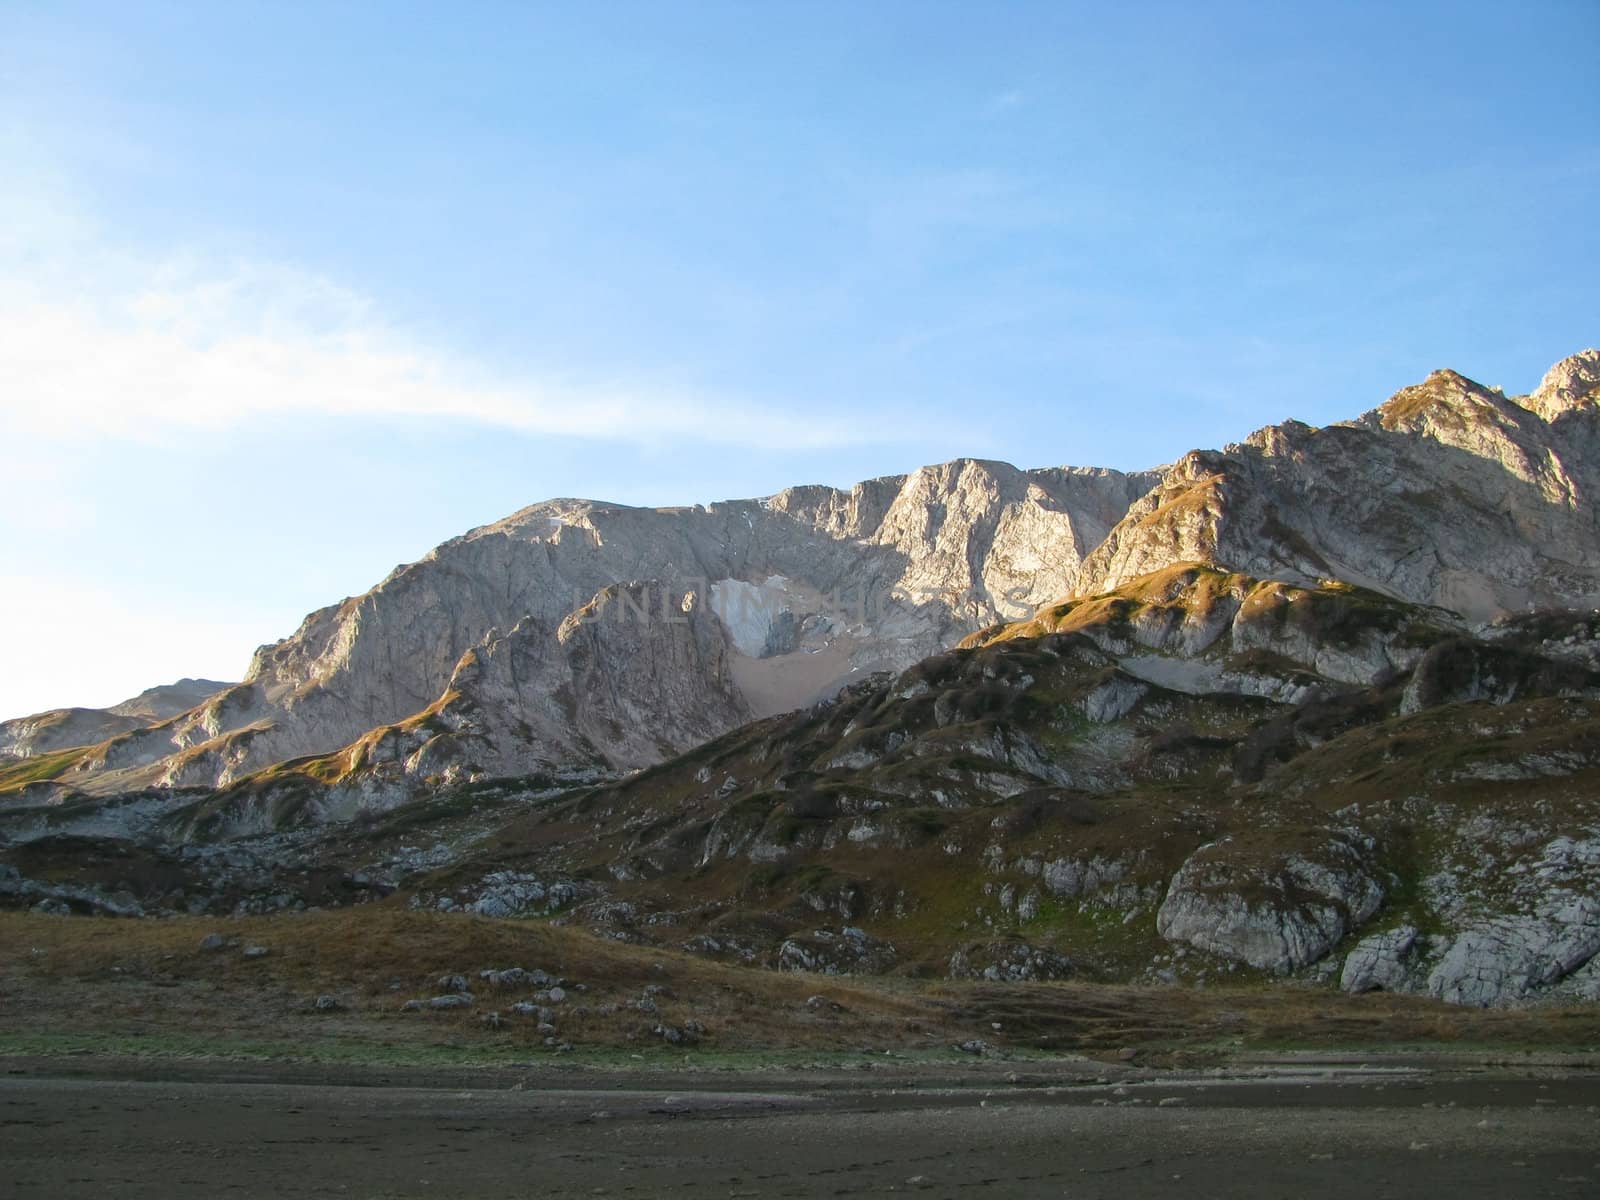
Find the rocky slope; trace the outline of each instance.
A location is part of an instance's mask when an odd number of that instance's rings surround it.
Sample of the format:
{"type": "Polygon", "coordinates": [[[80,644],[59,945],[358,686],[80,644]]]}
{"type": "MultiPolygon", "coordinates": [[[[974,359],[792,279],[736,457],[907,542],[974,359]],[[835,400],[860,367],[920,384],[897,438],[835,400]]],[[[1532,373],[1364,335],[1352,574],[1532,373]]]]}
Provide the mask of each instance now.
{"type": "Polygon", "coordinates": [[[991,630],[898,673],[879,673],[806,710],[753,722],[654,768],[598,786],[531,778],[442,787],[414,805],[357,816],[334,784],[295,769],[213,791],[151,793],[0,811],[0,891],[25,904],[107,912],[240,910],[361,902],[398,892],[412,905],[506,917],[539,915],[607,937],[780,969],[1172,983],[1294,977],[1332,989],[1408,991],[1479,1006],[1600,998],[1600,613],[1545,613],[1464,633],[1452,615],[1340,584],[1305,588],[1188,563],[991,630]]]}
{"type": "Polygon", "coordinates": [[[0,722],[0,759],[33,757],[69,748],[88,746],[187,712],[233,684],[209,680],[184,678],[172,684],[149,688],[137,696],[105,709],[70,708],[54,710],[0,722]]]}
{"type": "Polygon", "coordinates": [[[1075,468],[1024,472],[999,463],[963,460],[842,490],[796,487],[767,499],[680,509],[643,509],[572,500],[549,501],[447,543],[366,594],[310,615],[295,636],[259,651],[245,680],[179,717],[102,743],[60,778],[65,786],[104,794],[144,786],[214,786],[287,759],[337,751],[373,732],[428,712],[426,728],[450,735],[416,760],[423,774],[470,775],[555,768],[612,771],[650,763],[756,715],[793,708],[873,668],[904,667],[996,618],[1019,615],[1070,588],[1078,565],[1155,477],[1075,468]]]}
{"type": "Polygon", "coordinates": [[[368,798],[402,803],[422,782],[529,772],[604,774],[651,764],[751,718],[793,709],[875,669],[901,669],[991,622],[1018,618],[1060,596],[1098,591],[1191,560],[1303,586],[1329,578],[1478,620],[1543,604],[1589,604],[1600,596],[1600,535],[1591,498],[1600,483],[1600,353],[1590,350],[1558,364],[1531,395],[1511,399],[1451,372],[1439,372],[1356,420],[1316,430],[1291,420],[1220,451],[1196,451],[1158,474],[1064,469],[1029,471],[968,459],[840,489],[799,487],[766,499],[681,509],[640,509],[573,500],[549,501],[449,542],[364,595],[310,615],[295,636],[260,650],[244,682],[166,720],[130,728],[67,722],[48,745],[95,743],[56,773],[63,790],[109,795],[143,787],[219,787],[289,760],[333,755],[367,767],[368,798]]]}
{"type": "Polygon", "coordinates": [[[1600,596],[1600,529],[1593,499],[1600,490],[1600,352],[1587,351],[1553,367],[1535,393],[1512,399],[1449,371],[1439,371],[1355,421],[1315,429],[1295,421],[1264,429],[1220,452],[1194,452],[1166,471],[1159,485],[1139,501],[1084,564],[1082,590],[1103,590],[1181,559],[1212,562],[1263,577],[1306,583],[1335,578],[1411,601],[1447,607],[1476,621],[1540,605],[1591,604],[1600,596]]]}
{"type": "Polygon", "coordinates": [[[0,892],[18,903],[103,912],[242,911],[361,902],[398,892],[414,905],[575,922],[602,935],[783,969],[1172,982],[1292,976],[1350,990],[1414,991],[1457,1003],[1498,1005],[1600,998],[1600,609],[1600,543],[1591,500],[1600,468],[1600,353],[1558,363],[1534,393],[1514,400],[1444,371],[1355,421],[1318,430],[1290,422],[1147,476],[962,461],[841,491],[814,487],[702,509],[646,510],[555,500],[446,544],[364,596],[312,615],[295,637],[260,651],[247,680],[188,710],[100,742],[0,768],[0,892]]]}

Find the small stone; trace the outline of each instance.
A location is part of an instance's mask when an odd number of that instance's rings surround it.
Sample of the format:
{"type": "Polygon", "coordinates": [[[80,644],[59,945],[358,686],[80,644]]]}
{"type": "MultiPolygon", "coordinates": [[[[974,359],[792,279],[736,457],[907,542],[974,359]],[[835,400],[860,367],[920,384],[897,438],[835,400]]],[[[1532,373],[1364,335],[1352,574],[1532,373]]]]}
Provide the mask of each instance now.
{"type": "Polygon", "coordinates": [[[436,985],[441,992],[448,992],[465,993],[469,991],[469,983],[465,976],[458,974],[450,974],[439,977],[436,985]]]}
{"type": "Polygon", "coordinates": [[[270,951],[268,947],[261,945],[251,945],[244,947],[242,953],[243,957],[247,959],[257,959],[265,957],[269,955],[270,951]]]}
{"type": "Polygon", "coordinates": [[[343,1007],[335,996],[324,994],[318,996],[313,1003],[313,1008],[317,1011],[337,1011],[343,1007]]]}
{"type": "Polygon", "coordinates": [[[566,992],[561,986],[554,986],[549,989],[548,996],[549,1002],[553,1004],[558,1004],[563,1002],[566,997],[566,992]]]}
{"type": "Polygon", "coordinates": [[[206,935],[199,941],[199,950],[206,952],[211,952],[223,949],[226,945],[226,939],[219,933],[214,932],[206,935]]]}
{"type": "Polygon", "coordinates": [[[423,1001],[419,999],[413,999],[405,1002],[401,1007],[401,1012],[415,1012],[422,1011],[425,1006],[423,1001]]]}
{"type": "Polygon", "coordinates": [[[428,1007],[437,1010],[444,1010],[469,1007],[475,1002],[472,994],[467,992],[456,992],[434,997],[428,1001],[428,1007]]]}

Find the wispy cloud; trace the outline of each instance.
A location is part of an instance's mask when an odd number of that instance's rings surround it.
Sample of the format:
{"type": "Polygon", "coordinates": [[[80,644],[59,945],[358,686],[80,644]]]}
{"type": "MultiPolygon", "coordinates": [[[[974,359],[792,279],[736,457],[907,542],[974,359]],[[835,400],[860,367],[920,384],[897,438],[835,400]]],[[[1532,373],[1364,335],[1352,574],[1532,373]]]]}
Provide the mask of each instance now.
{"type": "Polygon", "coordinates": [[[396,321],[377,297],[317,270],[216,247],[157,249],[129,246],[74,183],[12,125],[0,120],[0,156],[15,160],[21,186],[0,193],[0,429],[37,436],[162,441],[192,430],[228,430],[283,413],[468,423],[522,433],[650,444],[685,442],[799,450],[922,440],[936,434],[926,421],[908,422],[887,411],[834,420],[814,415],[805,399],[716,395],[648,369],[626,372],[579,362],[526,366],[487,362],[396,321]]]}
{"type": "Polygon", "coordinates": [[[374,418],[428,418],[475,423],[525,433],[637,441],[688,439],[728,444],[815,448],[905,435],[891,427],[819,421],[778,409],[695,395],[667,385],[621,379],[533,378],[491,369],[414,337],[385,320],[372,299],[317,274],[281,265],[240,260],[204,261],[191,255],[141,262],[105,255],[106,265],[81,274],[55,261],[8,272],[0,290],[0,407],[11,425],[37,434],[152,439],[186,429],[223,429],[268,415],[301,412],[374,418]]]}

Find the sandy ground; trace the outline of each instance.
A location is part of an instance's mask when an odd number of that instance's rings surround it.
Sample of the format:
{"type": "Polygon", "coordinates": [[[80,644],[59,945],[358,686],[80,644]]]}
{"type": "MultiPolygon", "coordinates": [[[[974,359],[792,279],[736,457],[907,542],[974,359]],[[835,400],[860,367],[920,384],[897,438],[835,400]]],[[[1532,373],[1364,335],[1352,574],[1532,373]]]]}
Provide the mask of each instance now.
{"type": "Polygon", "coordinates": [[[759,1074],[689,1077],[660,1073],[343,1071],[334,1077],[300,1068],[11,1060],[0,1075],[0,1190],[15,1197],[416,1196],[863,1196],[884,1194],[1085,1197],[1332,1196],[1571,1197],[1600,1195],[1600,1076],[1590,1073],[1437,1073],[1400,1067],[1173,1074],[996,1073],[966,1086],[914,1073],[862,1080],[759,1074]]]}
{"type": "Polygon", "coordinates": [[[849,651],[845,646],[834,645],[816,651],[802,650],[766,659],[757,659],[736,653],[728,655],[728,663],[735,682],[754,716],[762,718],[792,711],[834,694],[846,683],[871,673],[870,669],[852,674],[849,651]]]}

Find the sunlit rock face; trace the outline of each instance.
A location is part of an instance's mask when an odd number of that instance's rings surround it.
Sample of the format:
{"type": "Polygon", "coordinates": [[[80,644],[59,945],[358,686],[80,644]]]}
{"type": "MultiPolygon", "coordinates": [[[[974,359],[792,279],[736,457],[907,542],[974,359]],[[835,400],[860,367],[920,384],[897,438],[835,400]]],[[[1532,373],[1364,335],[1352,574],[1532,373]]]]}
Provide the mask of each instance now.
{"type": "Polygon", "coordinates": [[[104,709],[74,708],[58,709],[0,722],[0,758],[29,758],[69,748],[96,744],[118,735],[147,727],[181,714],[233,685],[217,681],[185,678],[172,684],[151,687],[135,697],[104,709]]]}
{"type": "Polygon", "coordinates": [[[1103,590],[1179,561],[1211,562],[1259,577],[1303,582],[1334,578],[1418,603],[1441,605],[1476,620],[1543,605],[1586,604],[1600,600],[1600,538],[1593,498],[1600,487],[1600,412],[1595,403],[1600,354],[1591,349],[1557,364],[1532,394],[1512,399],[1452,372],[1439,371],[1356,420],[1318,429],[1293,421],[1266,428],[1220,452],[1192,452],[1170,468],[1085,562],[1078,582],[1083,590],[1103,590]]]}
{"type": "Polygon", "coordinates": [[[199,786],[228,784],[277,761],[334,752],[371,732],[429,713],[406,732],[404,762],[425,749],[415,769],[473,774],[590,767],[605,771],[636,768],[703,741],[750,718],[807,704],[874,670],[903,668],[986,624],[1022,615],[1074,586],[1078,565],[1156,476],[1080,469],[1023,471],[1000,463],[962,460],[844,489],[802,486],[764,499],[671,509],[644,509],[579,500],[548,501],[443,544],[420,562],[399,568],[372,591],[309,615],[293,637],[259,650],[245,681],[155,728],[133,730],[98,748],[63,783],[101,792],[148,784],[199,786]]]}
{"type": "MultiPolygon", "coordinates": [[[[1335,579],[1412,603],[1443,606],[1470,622],[1546,604],[1588,605],[1600,600],[1600,541],[1590,498],[1600,485],[1600,410],[1595,401],[1600,356],[1590,350],[1556,365],[1534,393],[1513,399],[1445,370],[1355,420],[1317,429],[1290,420],[1219,451],[1196,451],[1156,473],[1067,468],[1028,471],[967,458],[841,489],[805,485],[763,499],[654,510],[570,499],[547,501],[445,543],[366,593],[311,614],[293,636],[259,650],[245,680],[162,719],[95,727],[82,741],[99,743],[59,778],[61,787],[109,794],[143,786],[224,786],[284,760],[334,754],[373,734],[393,755],[388,772],[454,779],[541,770],[615,772],[650,764],[753,719],[806,706],[877,670],[900,670],[993,623],[1025,619],[1046,602],[1093,593],[1187,562],[1302,586],[1335,579]]],[[[1340,650],[1352,680],[1384,656],[1358,646],[1340,650]]],[[[1217,631],[1188,624],[1171,635],[1197,648],[1217,631]]],[[[1293,634],[1263,629],[1263,646],[1293,634]]]]}

